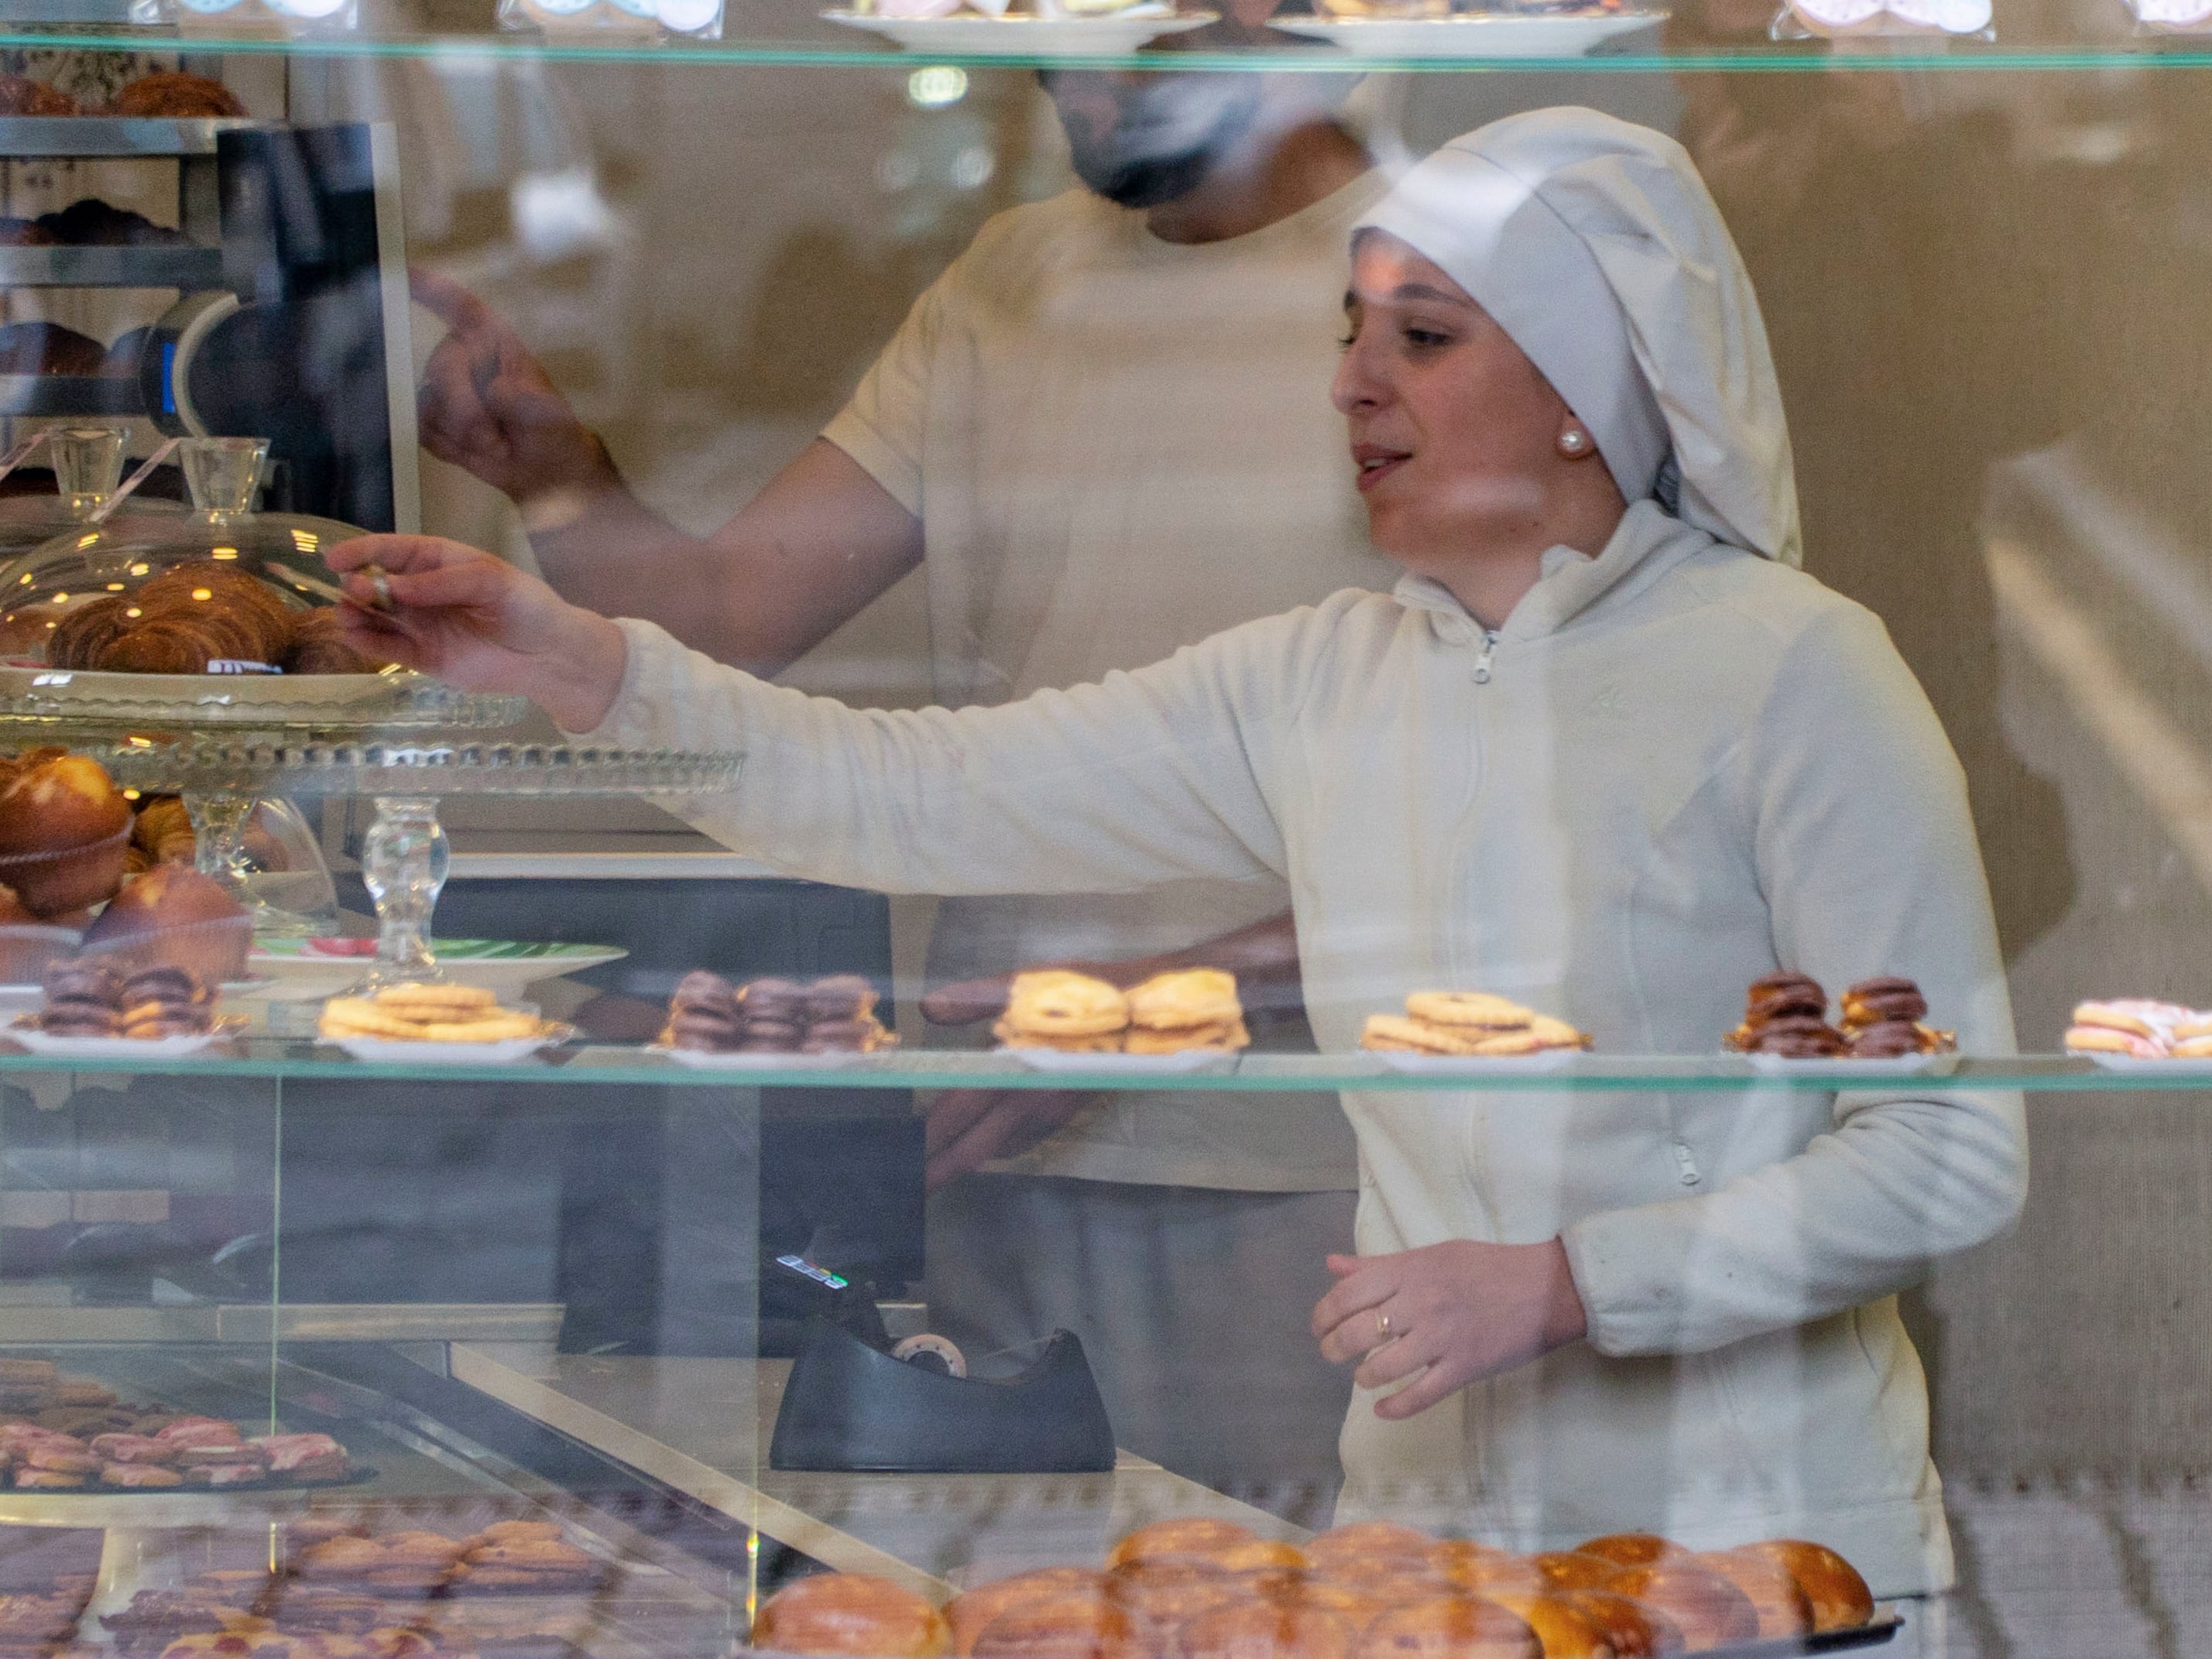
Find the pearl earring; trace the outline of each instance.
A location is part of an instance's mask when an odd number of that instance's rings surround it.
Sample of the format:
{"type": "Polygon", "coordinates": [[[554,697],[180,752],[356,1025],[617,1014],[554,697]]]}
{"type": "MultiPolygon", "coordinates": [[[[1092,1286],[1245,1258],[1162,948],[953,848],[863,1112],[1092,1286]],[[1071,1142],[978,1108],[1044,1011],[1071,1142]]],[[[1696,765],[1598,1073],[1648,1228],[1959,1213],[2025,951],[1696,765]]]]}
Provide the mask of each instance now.
{"type": "Polygon", "coordinates": [[[1580,428],[1571,427],[1565,429],[1560,436],[1559,446],[1563,453],[1571,456],[1582,454],[1590,441],[1588,434],[1580,428]]]}

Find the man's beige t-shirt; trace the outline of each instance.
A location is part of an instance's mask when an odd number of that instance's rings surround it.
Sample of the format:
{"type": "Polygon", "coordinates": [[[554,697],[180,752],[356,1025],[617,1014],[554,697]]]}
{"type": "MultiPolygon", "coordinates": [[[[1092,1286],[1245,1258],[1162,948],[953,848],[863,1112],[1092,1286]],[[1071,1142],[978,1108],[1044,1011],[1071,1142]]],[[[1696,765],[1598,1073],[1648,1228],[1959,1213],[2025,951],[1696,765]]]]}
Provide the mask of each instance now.
{"type": "MultiPolygon", "coordinates": [[[[1388,589],[1400,574],[1370,549],[1341,419],[1330,404],[1352,225],[1383,191],[1372,173],[1295,216],[1245,236],[1195,246],[1161,241],[1136,213],[1079,190],[998,216],[925,294],[825,434],[923,521],[934,692],[946,707],[999,703],[1146,665],[1224,629],[1354,587],[1388,589]]],[[[1113,1096],[1004,1169],[1104,1180],[1278,1192],[1356,1187],[1353,1138],[1334,1096],[1157,1093],[1113,1096]]],[[[1139,893],[1086,897],[951,898],[941,908],[929,962],[937,983],[1071,957],[1127,957],[1187,945],[1284,911],[1288,890],[1274,880],[1185,883],[1139,893]]]]}

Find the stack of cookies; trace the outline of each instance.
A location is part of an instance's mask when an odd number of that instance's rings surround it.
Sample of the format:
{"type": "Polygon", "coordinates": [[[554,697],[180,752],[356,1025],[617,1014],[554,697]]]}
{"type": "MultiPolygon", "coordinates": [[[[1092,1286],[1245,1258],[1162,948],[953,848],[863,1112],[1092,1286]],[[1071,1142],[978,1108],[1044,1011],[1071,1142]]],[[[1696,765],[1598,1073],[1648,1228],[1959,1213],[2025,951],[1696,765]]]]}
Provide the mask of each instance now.
{"type": "Polygon", "coordinates": [[[2114,1054],[2144,1059],[2212,1059],[2212,1013],[2148,998],[2085,1001],[2076,1006],[2063,1043],[2071,1054],[2114,1054]]]}
{"type": "Polygon", "coordinates": [[[490,989],[473,986],[407,982],[383,988],[367,997],[338,997],[324,1004],[318,1030],[325,1038],[363,1037],[384,1040],[452,1043],[483,1043],[545,1036],[553,1029],[534,1014],[501,1007],[490,989]]]}
{"type": "Polygon", "coordinates": [[[1249,1045],[1234,975],[1216,969],[1196,969],[1158,974],[1126,992],[1102,978],[1067,969],[1038,969],[1018,973],[1011,982],[1006,1006],[993,1032],[1006,1048],[1051,1048],[1060,1052],[1161,1054],[1194,1051],[1233,1052],[1249,1045]]]}
{"type": "Polygon", "coordinates": [[[46,1004],[33,1018],[34,1028],[52,1036],[120,1037],[151,1041],[172,1036],[206,1035],[216,1028],[215,1000],[211,988],[184,969],[164,965],[149,966],[127,975],[96,957],[58,963],[46,975],[46,1004]]]}
{"type": "Polygon", "coordinates": [[[762,978],[738,986],[711,972],[698,970],[687,975],[676,988],[659,1041],[665,1046],[705,1053],[799,1054],[871,1053],[896,1045],[898,1038],[875,1017],[878,994],[868,980],[856,975],[834,975],[805,984],[784,978],[762,978]]]}
{"type": "Polygon", "coordinates": [[[1843,995],[1841,1029],[1827,1023],[1828,995],[1818,981],[1801,973],[1783,970],[1755,980],[1748,988],[1744,1020],[1722,1039],[1724,1048],[1791,1059],[1886,1059],[1951,1051],[1956,1046],[1953,1034],[1924,1024],[1929,1006],[1915,981],[1897,975],[1877,976],[1854,983],[1843,995]]]}
{"type": "Polygon", "coordinates": [[[1504,997],[1478,991],[1425,991],[1408,995],[1404,1015],[1376,1014],[1367,1018],[1360,1042],[1364,1049],[1443,1055],[1494,1058],[1522,1057],[1549,1050],[1589,1048],[1590,1038],[1566,1021],[1536,1012],[1504,997]]]}
{"type": "Polygon", "coordinates": [[[1235,975],[1217,969],[1199,969],[1160,974],[1145,981],[1127,993],[1130,1023],[1124,1039],[1125,1053],[1153,1054],[1201,1050],[1235,1051],[1249,1045],[1235,975]]]}

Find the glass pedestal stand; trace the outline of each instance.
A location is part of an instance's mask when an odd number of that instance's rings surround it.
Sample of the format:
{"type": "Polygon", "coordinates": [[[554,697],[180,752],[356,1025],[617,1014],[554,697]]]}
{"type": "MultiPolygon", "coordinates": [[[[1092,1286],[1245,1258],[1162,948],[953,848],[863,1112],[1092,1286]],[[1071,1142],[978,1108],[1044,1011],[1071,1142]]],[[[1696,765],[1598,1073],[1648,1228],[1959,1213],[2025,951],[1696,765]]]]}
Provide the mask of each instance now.
{"type": "Polygon", "coordinates": [[[120,785],[146,790],[175,791],[208,799],[248,800],[266,796],[370,797],[377,811],[364,842],[362,867],[379,919],[377,952],[362,988],[409,981],[441,980],[432,937],[432,919],[448,865],[447,842],[437,818],[437,802],[447,793],[544,798],[677,796],[724,793],[735,787],[743,757],[529,745],[261,744],[202,738],[171,745],[133,744],[96,754],[120,785]]]}
{"type": "MultiPolygon", "coordinates": [[[[526,716],[530,707],[523,698],[465,695],[415,673],[395,673],[334,696],[335,680],[208,675],[185,691],[150,695],[140,686],[156,680],[166,690],[180,678],[52,672],[21,676],[26,684],[0,691],[0,735],[86,746],[119,744],[116,756],[158,753],[158,744],[125,734],[155,730],[225,740],[228,747],[258,753],[307,739],[510,727],[526,716]]],[[[318,850],[305,833],[295,838],[301,854],[313,854],[315,867],[294,883],[262,871],[246,846],[246,828],[263,806],[298,822],[279,792],[258,789],[235,777],[181,788],[196,837],[196,865],[250,912],[258,937],[302,937],[330,931],[334,897],[318,850]]],[[[109,768],[124,786],[169,792],[174,785],[136,782],[109,768]]]]}

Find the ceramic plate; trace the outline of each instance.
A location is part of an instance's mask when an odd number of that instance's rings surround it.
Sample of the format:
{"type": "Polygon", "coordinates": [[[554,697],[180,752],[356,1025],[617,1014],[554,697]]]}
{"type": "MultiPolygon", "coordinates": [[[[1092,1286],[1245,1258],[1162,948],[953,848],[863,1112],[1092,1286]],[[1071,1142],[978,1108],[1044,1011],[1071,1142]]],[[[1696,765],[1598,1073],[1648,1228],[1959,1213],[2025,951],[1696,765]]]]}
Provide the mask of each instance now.
{"type": "Polygon", "coordinates": [[[1583,1051],[1572,1048],[1556,1048],[1524,1055],[1492,1056],[1433,1054],[1396,1050],[1363,1050],[1390,1070],[1414,1075],[1478,1077],[1499,1074],[1543,1073],[1559,1070],[1583,1051]]]}
{"type": "Polygon", "coordinates": [[[1200,1048],[1160,1054],[1100,1054],[1073,1053],[1053,1048],[1010,1047],[1000,1051],[1012,1055],[1024,1066],[1037,1072],[1115,1075],[1173,1075],[1224,1068],[1237,1058],[1233,1052],[1200,1048]]]}
{"type": "Polygon", "coordinates": [[[1743,1055],[1756,1071],[1770,1076],[1832,1078],[1840,1079],[1926,1075],[1947,1075],[1955,1070],[1960,1057],[1955,1053],[1925,1054],[1882,1058],[1794,1058],[1757,1053],[1743,1055]]]}
{"type": "Polygon", "coordinates": [[[944,56],[1040,58],[1122,57],[1135,52],[1149,40],[1217,21],[1216,13],[1046,19],[1030,16],[994,17],[966,14],[928,19],[902,19],[842,9],[830,9],[820,14],[825,20],[883,36],[907,50],[944,56]]]}
{"type": "Polygon", "coordinates": [[[2143,1057],[2106,1052],[2081,1053],[2069,1050],[2074,1057],[2088,1059],[2102,1068],[2117,1072],[2160,1073],[2183,1070],[2212,1070],[2212,1057],[2203,1056],[2185,1057],[2168,1056],[2143,1057]]]}
{"type": "Polygon", "coordinates": [[[1585,56],[1604,42],[1630,31],[1657,25],[1669,15],[1665,10],[1555,15],[1471,15],[1429,19],[1276,19],[1275,27],[1326,40],[1353,58],[1396,60],[1554,58],[1585,56]]]}
{"type": "MultiPolygon", "coordinates": [[[[452,981],[490,990],[510,1004],[532,985],[623,959],[629,952],[618,946],[578,944],[439,939],[435,945],[440,966],[452,981]]],[[[320,1000],[358,984],[374,964],[374,940],[357,941],[368,949],[361,954],[332,947],[356,941],[326,941],[310,939],[261,939],[255,940],[248,963],[250,972],[268,982],[266,990],[246,994],[250,999],[268,1001],[320,1000]]]]}
{"type": "Polygon", "coordinates": [[[369,1063],[411,1064],[499,1065],[514,1063],[535,1053],[565,1042],[571,1034],[566,1026],[556,1026],[539,1036],[485,1042],[449,1042],[360,1037],[318,1037],[320,1045],[338,1047],[354,1059],[369,1063]]]}
{"type": "Polygon", "coordinates": [[[152,1039],[137,1039],[118,1036],[60,1036],[21,1027],[11,1027],[5,1034],[33,1054],[56,1058],[130,1060],[180,1058],[200,1053],[232,1034],[225,1030],[152,1039]]]}
{"type": "Polygon", "coordinates": [[[855,1051],[811,1054],[798,1053],[720,1053],[657,1046],[653,1049],[680,1066],[693,1069],[719,1071],[775,1071],[822,1070],[845,1068],[877,1057],[873,1054],[855,1051]]]}

